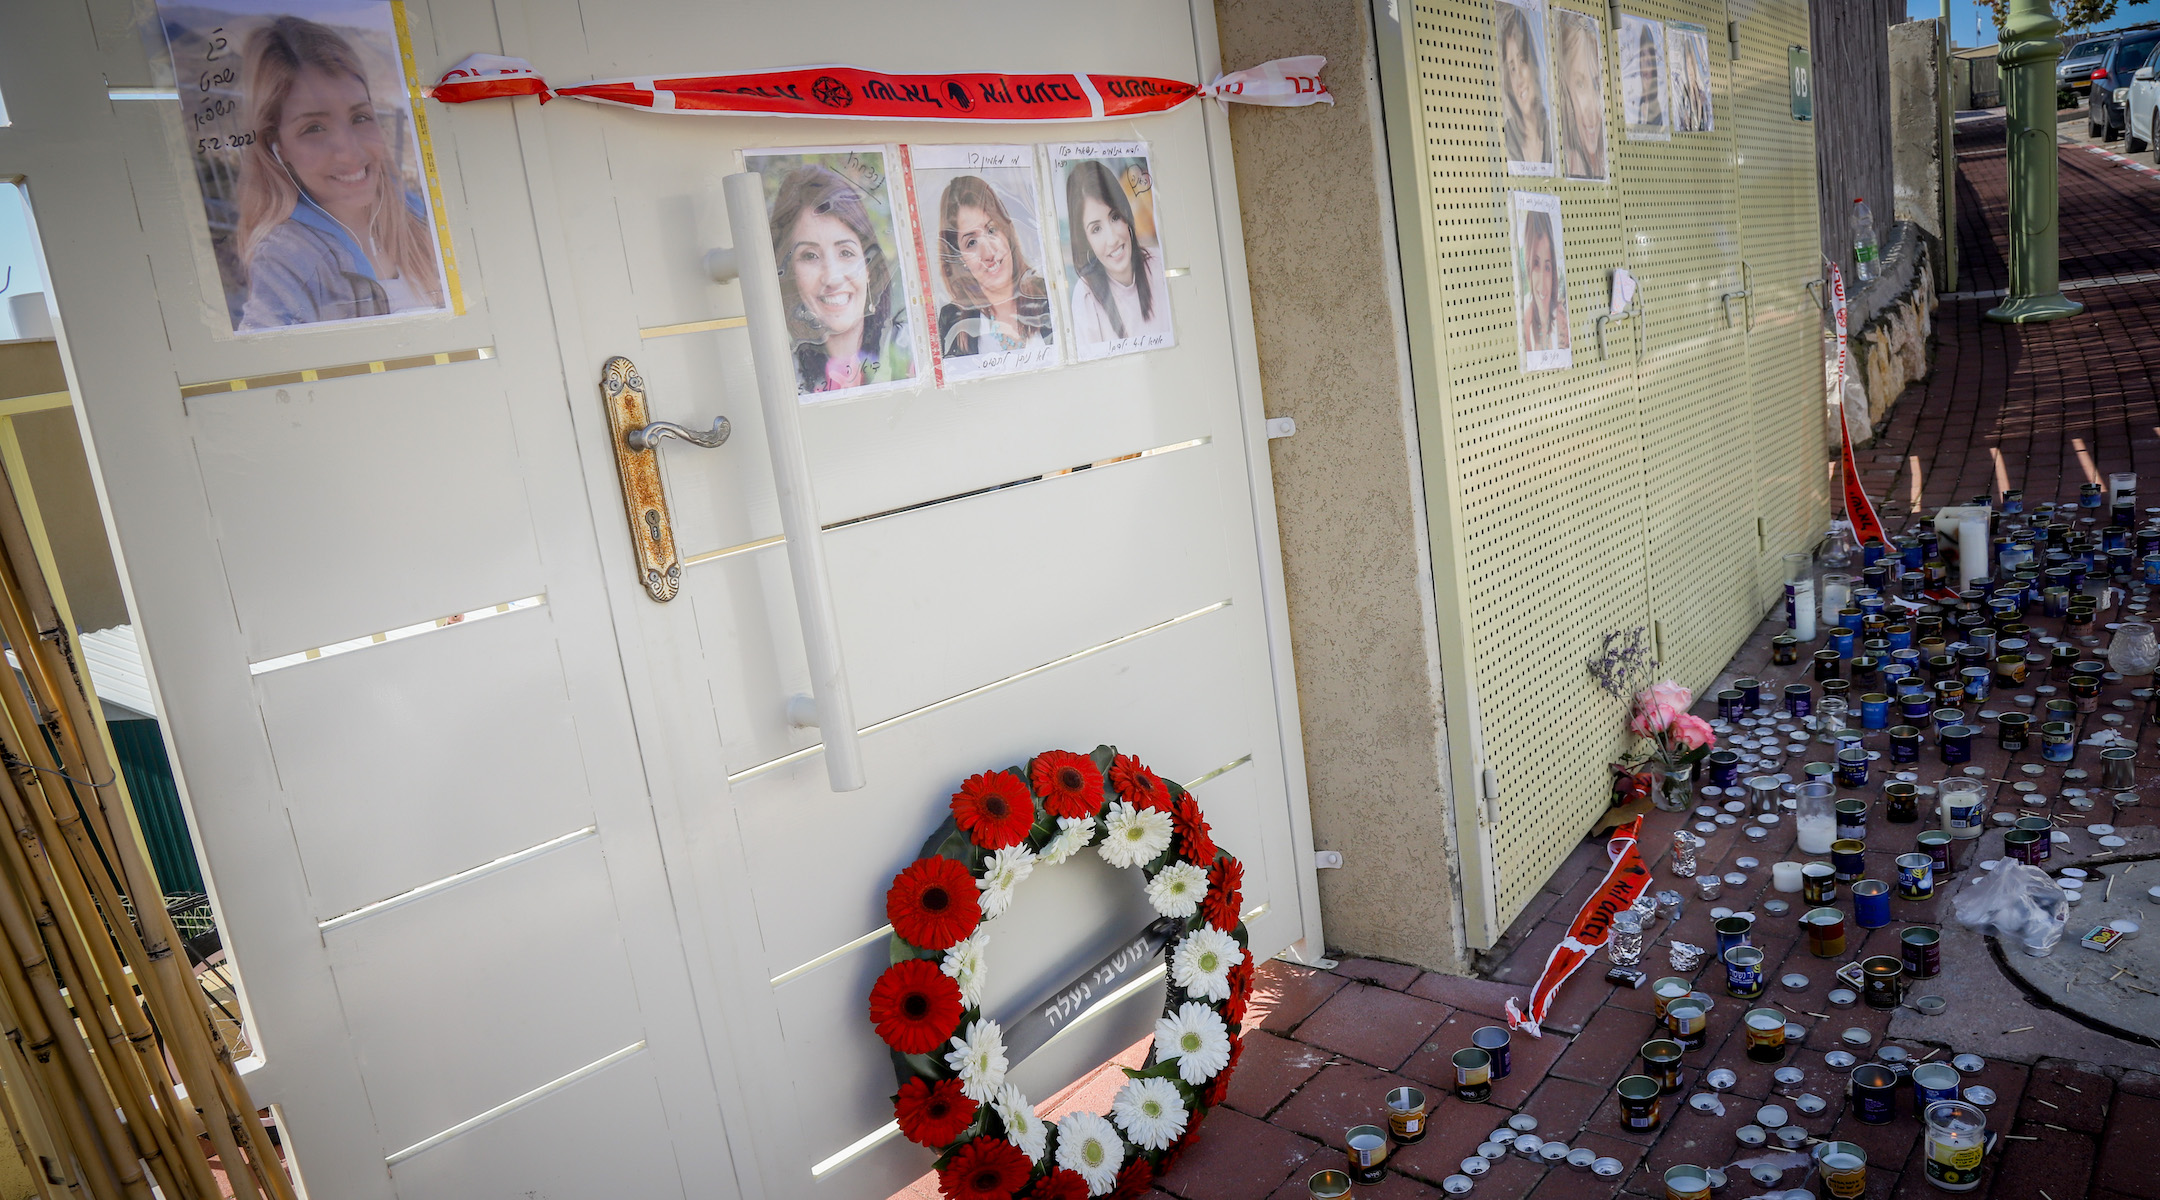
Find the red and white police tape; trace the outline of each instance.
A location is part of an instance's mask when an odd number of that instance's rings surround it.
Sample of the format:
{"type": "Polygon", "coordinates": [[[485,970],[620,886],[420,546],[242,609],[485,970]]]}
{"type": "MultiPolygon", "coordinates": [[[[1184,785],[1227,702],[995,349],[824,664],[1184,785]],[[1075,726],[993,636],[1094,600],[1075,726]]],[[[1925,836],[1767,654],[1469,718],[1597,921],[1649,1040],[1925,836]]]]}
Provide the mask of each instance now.
{"type": "Polygon", "coordinates": [[[1864,547],[1871,541],[1889,542],[1881,520],[1858,475],[1844,400],[1849,367],[1849,307],[1840,265],[1830,263],[1830,288],[1838,354],[1834,400],[1838,412],[1842,443],[1841,456],[1844,497],[1847,519],[1856,541],[1864,547]]]}
{"type": "Polygon", "coordinates": [[[1637,842],[1644,817],[1639,817],[1614,831],[1606,847],[1612,863],[1600,886],[1576,916],[1566,935],[1554,949],[1531,994],[1529,1015],[1524,1015],[1511,997],[1504,1004],[1509,1027],[1525,1029],[1534,1037],[1541,1037],[1541,1021],[1547,1016],[1558,987],[1610,939],[1612,916],[1630,907],[1646,889],[1652,877],[1638,850],[1637,842]]]}
{"type": "Polygon", "coordinates": [[[555,95],[658,112],[727,115],[769,115],[842,119],[974,122],[1057,122],[1129,117],[1170,110],[1198,97],[1271,106],[1299,106],[1334,101],[1320,77],[1325,57],[1305,56],[1274,60],[1221,76],[1204,87],[1177,80],[1130,75],[969,73],[896,75],[843,66],[807,67],[728,75],[696,75],[602,80],[553,89],[525,59],[474,53],[445,73],[429,94],[446,104],[535,94],[544,103],[555,95]]]}

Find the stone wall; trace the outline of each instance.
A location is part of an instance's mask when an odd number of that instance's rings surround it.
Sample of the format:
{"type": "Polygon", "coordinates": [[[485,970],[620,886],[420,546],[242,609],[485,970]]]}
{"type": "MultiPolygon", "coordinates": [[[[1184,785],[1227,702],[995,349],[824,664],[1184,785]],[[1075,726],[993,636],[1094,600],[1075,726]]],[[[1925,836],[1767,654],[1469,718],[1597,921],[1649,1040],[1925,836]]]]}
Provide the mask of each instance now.
{"type": "Polygon", "coordinates": [[[1323,922],[1330,948],[1461,973],[1466,967],[1430,556],[1389,172],[1381,119],[1374,35],[1366,0],[1216,0],[1221,57],[1231,67],[1297,54],[1323,54],[1334,105],[1291,109],[1228,105],[1266,412],[1296,419],[1296,435],[1270,443],[1315,847],[1342,853],[1343,866],[1318,872],[1323,922]]]}
{"type": "MultiPolygon", "coordinates": [[[[1851,376],[1864,400],[1857,402],[1848,396],[1848,418],[1856,443],[1872,439],[1873,431],[1883,425],[1896,401],[1910,383],[1926,378],[1932,366],[1932,315],[1937,303],[1931,244],[1912,223],[1902,222],[1893,227],[1884,249],[1882,272],[1869,290],[1871,316],[1850,329],[1851,376]],[[1860,422],[1862,402],[1867,428],[1860,422]]],[[[1836,429],[1829,434],[1834,444],[1836,429]]]]}

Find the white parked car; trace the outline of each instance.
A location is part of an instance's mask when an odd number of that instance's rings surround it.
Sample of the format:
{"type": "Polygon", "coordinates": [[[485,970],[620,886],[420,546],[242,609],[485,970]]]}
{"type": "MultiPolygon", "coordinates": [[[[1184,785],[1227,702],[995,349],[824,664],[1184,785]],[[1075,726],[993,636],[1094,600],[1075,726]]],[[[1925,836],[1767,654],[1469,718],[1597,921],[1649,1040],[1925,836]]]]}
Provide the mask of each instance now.
{"type": "Polygon", "coordinates": [[[2156,165],[2160,165],[2160,46],[2156,46],[2152,55],[2133,72],[2124,99],[2125,154],[2151,148],[2156,165]]]}

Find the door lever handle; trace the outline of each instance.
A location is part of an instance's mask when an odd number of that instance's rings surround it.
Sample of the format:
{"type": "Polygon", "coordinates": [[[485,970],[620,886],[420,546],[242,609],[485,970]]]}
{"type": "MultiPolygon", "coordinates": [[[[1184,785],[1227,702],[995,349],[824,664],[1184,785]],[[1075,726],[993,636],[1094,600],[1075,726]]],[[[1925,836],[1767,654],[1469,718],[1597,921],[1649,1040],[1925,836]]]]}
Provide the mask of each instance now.
{"type": "Polygon", "coordinates": [[[674,422],[655,421],[638,428],[629,429],[623,435],[624,444],[633,451],[655,450],[664,439],[676,438],[701,448],[716,448],[726,443],[731,433],[731,426],[727,417],[716,417],[709,432],[701,432],[674,422]]]}

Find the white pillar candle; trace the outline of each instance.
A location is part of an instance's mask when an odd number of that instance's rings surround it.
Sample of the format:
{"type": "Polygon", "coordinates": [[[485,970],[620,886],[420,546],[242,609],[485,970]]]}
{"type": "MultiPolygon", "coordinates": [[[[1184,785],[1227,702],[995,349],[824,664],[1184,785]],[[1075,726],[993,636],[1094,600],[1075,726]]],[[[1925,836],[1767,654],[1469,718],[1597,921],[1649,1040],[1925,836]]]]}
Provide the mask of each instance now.
{"type": "Polygon", "coordinates": [[[1772,864],[1773,888],[1778,892],[1794,893],[1802,890],[1802,863],[1788,861],[1772,864]]]}
{"type": "Polygon", "coordinates": [[[1989,521],[1984,517],[1972,516],[1959,520],[1958,531],[1962,586],[1970,588],[1975,580],[1988,577],[1990,549],[1989,521]]]}

